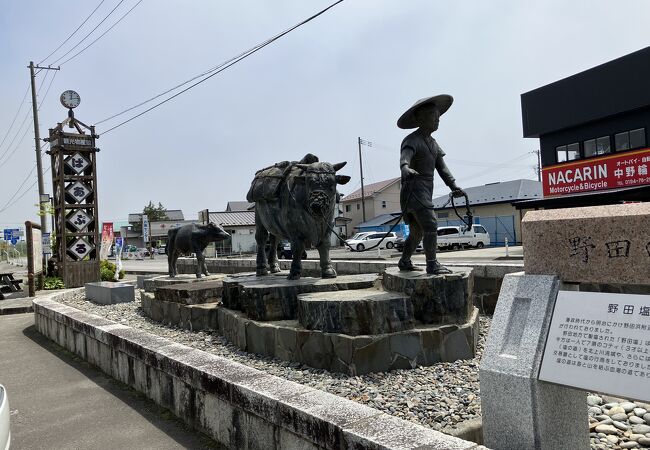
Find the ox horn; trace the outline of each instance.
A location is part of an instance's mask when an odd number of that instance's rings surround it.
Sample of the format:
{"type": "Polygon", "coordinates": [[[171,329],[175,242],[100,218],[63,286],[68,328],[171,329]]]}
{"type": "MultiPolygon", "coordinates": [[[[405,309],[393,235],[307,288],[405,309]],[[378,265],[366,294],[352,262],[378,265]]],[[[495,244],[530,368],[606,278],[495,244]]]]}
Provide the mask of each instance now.
{"type": "Polygon", "coordinates": [[[344,162],[342,162],[334,164],[333,165],[334,170],[337,171],[343,168],[347,163],[345,160],[344,162]]]}

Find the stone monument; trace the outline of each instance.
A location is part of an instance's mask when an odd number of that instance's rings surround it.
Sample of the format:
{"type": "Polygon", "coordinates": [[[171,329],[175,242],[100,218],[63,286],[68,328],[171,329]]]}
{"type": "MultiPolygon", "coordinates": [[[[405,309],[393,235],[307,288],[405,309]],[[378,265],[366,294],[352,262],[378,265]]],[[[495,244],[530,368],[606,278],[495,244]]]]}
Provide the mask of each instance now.
{"type": "Polygon", "coordinates": [[[650,325],[650,233],[647,225],[650,220],[650,204],[642,203],[527,212],[522,222],[525,273],[505,275],[480,368],[484,443],[489,448],[510,449],[588,449],[589,443],[585,402],[587,391],[629,396],[636,399],[650,400],[650,373],[638,363],[648,349],[633,342],[641,342],[650,325]]]}

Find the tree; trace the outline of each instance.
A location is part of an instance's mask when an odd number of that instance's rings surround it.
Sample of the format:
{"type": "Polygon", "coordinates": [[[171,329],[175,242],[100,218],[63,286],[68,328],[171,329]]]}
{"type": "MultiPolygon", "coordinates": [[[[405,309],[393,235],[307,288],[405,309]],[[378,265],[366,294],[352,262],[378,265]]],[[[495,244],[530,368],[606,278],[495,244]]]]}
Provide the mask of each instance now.
{"type": "MultiPolygon", "coordinates": [[[[158,206],[154,205],[152,201],[150,201],[149,204],[144,207],[142,214],[147,215],[149,222],[154,222],[158,221],[169,220],[169,219],[166,213],[166,209],[159,201],[158,206]]],[[[142,225],[141,220],[139,223],[135,223],[133,226],[133,231],[142,231],[142,225]]]]}

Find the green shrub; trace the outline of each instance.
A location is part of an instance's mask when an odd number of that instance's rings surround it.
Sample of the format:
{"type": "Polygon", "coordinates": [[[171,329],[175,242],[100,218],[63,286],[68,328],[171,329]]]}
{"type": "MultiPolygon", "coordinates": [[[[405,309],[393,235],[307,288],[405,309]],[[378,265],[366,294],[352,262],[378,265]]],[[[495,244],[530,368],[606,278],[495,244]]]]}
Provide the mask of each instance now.
{"type": "MultiPolygon", "coordinates": [[[[106,260],[100,260],[100,276],[102,281],[115,281],[114,278],[116,270],[116,265],[106,260]]],[[[125,275],[124,270],[120,270],[119,275],[119,279],[123,279],[125,275]]]]}
{"type": "Polygon", "coordinates": [[[44,289],[47,290],[64,289],[65,287],[62,279],[58,277],[45,277],[44,282],[44,289]]]}

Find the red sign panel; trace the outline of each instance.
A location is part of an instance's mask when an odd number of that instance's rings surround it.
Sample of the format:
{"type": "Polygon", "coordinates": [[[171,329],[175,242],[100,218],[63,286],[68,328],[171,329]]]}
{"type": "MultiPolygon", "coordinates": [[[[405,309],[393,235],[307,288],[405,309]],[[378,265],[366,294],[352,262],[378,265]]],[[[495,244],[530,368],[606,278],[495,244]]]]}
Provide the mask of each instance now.
{"type": "Polygon", "coordinates": [[[543,168],[543,191],[544,197],[548,197],[592,191],[646,185],[650,185],[650,148],[618,154],[607,155],[603,157],[560,164],[543,168]]]}

